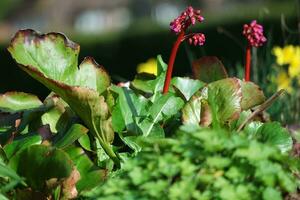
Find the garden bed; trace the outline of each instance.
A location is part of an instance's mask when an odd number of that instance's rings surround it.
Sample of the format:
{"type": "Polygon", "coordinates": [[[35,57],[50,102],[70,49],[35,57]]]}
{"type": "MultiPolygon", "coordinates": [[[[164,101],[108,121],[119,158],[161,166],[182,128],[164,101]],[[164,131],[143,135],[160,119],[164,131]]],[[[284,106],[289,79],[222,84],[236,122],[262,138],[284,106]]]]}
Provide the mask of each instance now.
{"type": "MultiPolygon", "coordinates": [[[[269,120],[266,116],[266,112],[285,92],[286,87],[279,87],[273,90],[273,95],[266,97],[261,88],[251,80],[251,71],[253,50],[264,45],[267,39],[264,35],[263,28],[255,19],[249,24],[245,24],[243,34],[246,38],[245,75],[243,80],[229,76],[221,61],[215,56],[202,57],[192,63],[192,77],[173,77],[172,73],[178,49],[181,43],[186,42],[200,48],[205,44],[206,36],[202,33],[189,32],[189,27],[204,20],[199,10],[189,7],[171,23],[171,29],[177,36],[167,65],[159,54],[155,60],[140,66],[133,81],[113,84],[107,71],[91,57],[87,57],[78,65],[80,46],[59,33],[42,34],[32,30],[21,30],[16,33],[7,49],[12,57],[22,70],[48,88],[52,92],[42,101],[33,94],[18,92],[8,92],[0,95],[1,124],[0,175],[1,199],[164,199],[293,199],[297,199],[300,185],[299,133],[296,128],[293,134],[279,122],[269,120]]],[[[288,72],[292,78],[298,79],[288,72]]]]}

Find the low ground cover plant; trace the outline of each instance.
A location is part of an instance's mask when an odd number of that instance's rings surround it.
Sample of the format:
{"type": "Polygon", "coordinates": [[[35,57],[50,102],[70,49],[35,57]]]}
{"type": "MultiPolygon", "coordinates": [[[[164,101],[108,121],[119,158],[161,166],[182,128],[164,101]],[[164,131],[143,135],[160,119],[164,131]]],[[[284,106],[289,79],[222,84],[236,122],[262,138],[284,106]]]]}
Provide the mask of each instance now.
{"type": "Polygon", "coordinates": [[[200,129],[199,127],[187,126],[183,126],[178,131],[175,139],[158,139],[141,141],[143,144],[143,151],[134,159],[129,160],[124,166],[122,171],[117,173],[103,185],[99,186],[85,195],[88,197],[97,197],[97,199],[122,199],[123,194],[129,199],[159,199],[163,197],[167,199],[268,199],[282,199],[285,193],[294,192],[296,187],[295,176],[285,167],[289,167],[290,158],[286,155],[281,154],[276,147],[254,139],[249,140],[246,135],[241,135],[234,133],[230,133],[224,130],[200,129]]]}
{"type": "MultiPolygon", "coordinates": [[[[79,46],[60,33],[41,34],[33,30],[20,30],[14,35],[8,50],[21,69],[52,91],[42,102],[36,95],[20,92],[8,92],[0,95],[1,120],[0,125],[0,191],[3,199],[71,199],[75,198],[90,199],[271,199],[279,199],[296,194],[299,187],[299,158],[292,155],[293,139],[289,131],[278,122],[269,122],[263,114],[284,91],[275,92],[273,96],[266,98],[259,86],[250,81],[249,60],[246,61],[245,80],[229,77],[221,61],[215,57],[203,57],[193,63],[193,77],[172,77],[172,70],[180,43],[186,40],[193,45],[203,45],[205,41],[204,33],[188,33],[188,27],[204,20],[199,10],[189,7],[171,23],[171,30],[178,36],[167,64],[157,55],[155,73],[148,73],[149,69],[140,69],[134,80],[127,83],[114,84],[106,70],[91,57],[87,57],[78,65],[79,46]]],[[[266,39],[263,35],[262,27],[254,21],[243,29],[250,46],[260,46],[266,39]]]]}

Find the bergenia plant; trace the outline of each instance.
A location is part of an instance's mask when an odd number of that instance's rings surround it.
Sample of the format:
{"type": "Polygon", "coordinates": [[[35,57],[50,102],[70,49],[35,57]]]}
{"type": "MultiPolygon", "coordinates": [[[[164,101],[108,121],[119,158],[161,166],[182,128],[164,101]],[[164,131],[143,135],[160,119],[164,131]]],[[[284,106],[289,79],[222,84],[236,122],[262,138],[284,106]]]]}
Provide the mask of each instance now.
{"type": "Polygon", "coordinates": [[[169,87],[171,80],[172,75],[173,67],[178,49],[180,44],[184,41],[187,40],[191,45],[200,46],[204,45],[205,41],[205,35],[202,33],[190,33],[186,34],[187,29],[192,25],[195,25],[197,21],[200,23],[205,19],[200,15],[200,12],[202,11],[194,9],[193,7],[189,6],[189,7],[170,23],[170,27],[171,31],[177,34],[177,39],[174,44],[171,53],[169,60],[168,65],[165,81],[163,91],[164,94],[168,92],[169,87]]]}
{"type": "Polygon", "coordinates": [[[259,24],[258,25],[256,20],[254,20],[249,24],[244,24],[243,30],[243,34],[246,38],[248,43],[246,48],[245,65],[245,75],[244,77],[245,81],[250,81],[251,61],[251,47],[257,47],[255,48],[262,46],[267,40],[265,36],[263,34],[263,26],[259,24]]]}
{"type": "MultiPolygon", "coordinates": [[[[107,71],[91,57],[86,57],[78,66],[79,46],[60,33],[41,34],[33,30],[21,30],[16,33],[7,49],[20,68],[52,91],[43,102],[36,95],[20,92],[8,92],[0,95],[0,199],[99,199],[127,199],[263,199],[282,199],[281,195],[294,192],[299,181],[294,179],[293,174],[300,174],[299,164],[290,157],[293,141],[288,131],[277,122],[266,122],[263,113],[283,91],[281,90],[266,100],[263,91],[254,82],[246,82],[234,77],[229,77],[221,61],[213,56],[203,57],[193,62],[194,79],[186,77],[171,77],[176,54],[180,44],[186,40],[192,45],[203,45],[205,41],[204,33],[187,33],[188,27],[204,20],[199,11],[189,7],[177,18],[171,22],[171,29],[178,37],[173,47],[167,68],[160,56],[138,67],[138,75],[134,80],[124,84],[114,85],[107,71]],[[170,83],[175,89],[168,93],[170,83]],[[165,82],[162,95],[163,82],[165,82]],[[110,172],[121,169],[115,173],[110,172]]],[[[254,21],[249,25],[244,26],[244,35],[248,38],[246,81],[250,81],[250,48],[261,46],[266,40],[261,26],[254,21]]]]}

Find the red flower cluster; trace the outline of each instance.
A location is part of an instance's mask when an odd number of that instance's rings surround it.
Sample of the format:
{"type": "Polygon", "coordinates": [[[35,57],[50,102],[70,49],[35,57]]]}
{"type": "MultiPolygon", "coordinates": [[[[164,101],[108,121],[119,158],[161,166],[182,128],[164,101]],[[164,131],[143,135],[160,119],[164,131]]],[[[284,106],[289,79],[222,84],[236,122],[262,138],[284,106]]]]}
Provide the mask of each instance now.
{"type": "Polygon", "coordinates": [[[243,35],[247,38],[249,45],[256,47],[262,46],[263,44],[263,43],[267,41],[266,37],[263,34],[263,29],[262,25],[258,24],[257,24],[256,20],[253,20],[249,25],[247,24],[244,25],[243,31],[243,35]]]}
{"type": "Polygon", "coordinates": [[[180,16],[179,16],[170,23],[170,29],[177,34],[181,32],[181,31],[185,31],[192,23],[193,26],[196,22],[197,21],[201,22],[205,19],[200,15],[200,10],[196,10],[192,7],[190,6],[183,12],[182,12],[180,16]]]}
{"type": "Polygon", "coordinates": [[[198,45],[200,46],[204,45],[205,41],[205,35],[202,33],[197,33],[195,34],[190,37],[189,38],[189,42],[192,46],[192,44],[196,46],[198,45]]]}

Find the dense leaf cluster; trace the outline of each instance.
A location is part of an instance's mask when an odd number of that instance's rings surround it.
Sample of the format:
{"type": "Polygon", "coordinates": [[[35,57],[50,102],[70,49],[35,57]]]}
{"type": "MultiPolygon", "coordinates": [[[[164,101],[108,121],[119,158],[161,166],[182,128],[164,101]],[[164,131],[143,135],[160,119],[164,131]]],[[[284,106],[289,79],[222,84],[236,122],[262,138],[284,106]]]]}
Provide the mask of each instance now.
{"type": "Polygon", "coordinates": [[[236,78],[229,78],[222,63],[216,57],[204,57],[194,63],[193,68],[195,79],[184,77],[172,77],[170,92],[161,94],[167,68],[161,57],[157,56],[157,72],[155,76],[139,74],[125,86],[113,84],[107,72],[90,57],[85,58],[78,67],[79,46],[58,33],[40,34],[32,30],[22,30],[15,35],[8,49],[14,59],[24,71],[51,90],[49,96],[41,102],[35,95],[19,92],[9,92],[0,95],[0,188],[3,198],[32,199],[69,199],[84,195],[91,198],[122,199],[125,195],[127,199],[249,199],[270,199],[269,197],[280,199],[284,194],[296,191],[296,179],[292,176],[292,172],[299,173],[288,154],[292,148],[292,138],[287,130],[276,122],[264,123],[265,119],[256,115],[268,107],[273,99],[265,101],[265,96],[259,87],[251,82],[245,82],[236,78]],[[181,130],[174,134],[180,126],[181,130]],[[101,185],[108,177],[108,181],[101,185]]]}
{"type": "Polygon", "coordinates": [[[143,147],[143,151],[139,153],[135,159],[128,160],[123,167],[122,171],[109,178],[105,184],[100,186],[85,195],[89,197],[108,200],[117,199],[187,199],[210,199],[241,200],[262,199],[267,200],[272,199],[276,200],[283,199],[284,194],[295,192],[297,185],[294,177],[289,169],[292,159],[285,155],[281,154],[276,147],[265,144],[253,139],[249,141],[245,135],[240,135],[222,130],[214,130],[189,126],[182,126],[178,132],[175,139],[166,139],[146,140],[140,141],[143,147]]]}

